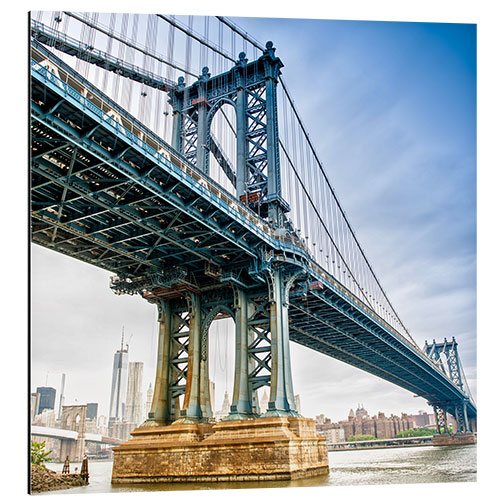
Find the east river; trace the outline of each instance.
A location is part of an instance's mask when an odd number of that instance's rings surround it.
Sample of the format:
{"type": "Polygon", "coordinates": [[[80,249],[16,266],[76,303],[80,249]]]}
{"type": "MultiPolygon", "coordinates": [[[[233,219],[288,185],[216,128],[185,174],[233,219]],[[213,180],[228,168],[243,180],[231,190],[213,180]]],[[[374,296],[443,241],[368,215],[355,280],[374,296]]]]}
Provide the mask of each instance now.
{"type": "MultiPolygon", "coordinates": [[[[476,453],[478,448],[474,445],[452,446],[436,447],[430,446],[383,449],[339,451],[329,453],[330,472],[328,476],[291,481],[249,482],[226,482],[217,484],[197,483],[144,484],[140,485],[111,485],[112,461],[89,461],[90,484],[84,487],[48,492],[38,494],[113,493],[178,490],[229,489],[277,487],[369,485],[459,482],[473,482],[477,480],[476,453]]],[[[62,471],[63,464],[47,464],[50,468],[58,472],[62,471]]],[[[81,464],[72,464],[71,471],[76,467],[80,468],[81,464]]]]}

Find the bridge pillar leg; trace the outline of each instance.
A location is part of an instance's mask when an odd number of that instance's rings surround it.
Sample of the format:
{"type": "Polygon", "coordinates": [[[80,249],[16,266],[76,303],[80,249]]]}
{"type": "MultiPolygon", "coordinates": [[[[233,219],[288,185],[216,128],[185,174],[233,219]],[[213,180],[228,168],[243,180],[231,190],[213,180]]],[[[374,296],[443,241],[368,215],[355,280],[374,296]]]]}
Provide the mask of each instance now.
{"type": "Polygon", "coordinates": [[[170,356],[171,330],[171,303],[167,300],[162,300],[158,305],[158,317],[159,329],[158,340],[157,363],[156,376],[152,403],[148,418],[147,425],[164,425],[169,421],[171,404],[169,400],[168,387],[169,383],[168,376],[168,368],[170,356]]]}
{"type": "Polygon", "coordinates": [[[236,131],[237,151],[236,174],[236,188],[238,200],[245,193],[247,188],[246,184],[248,176],[247,164],[248,146],[246,139],[246,132],[248,127],[246,114],[247,102],[247,96],[244,88],[237,89],[236,108],[236,131]]]}
{"type": "Polygon", "coordinates": [[[191,420],[196,421],[200,421],[202,417],[202,413],[200,403],[200,386],[201,372],[200,367],[201,335],[201,297],[197,294],[189,294],[187,298],[190,316],[189,331],[188,365],[187,374],[186,387],[183,406],[180,417],[176,422],[185,422],[191,420]]]}
{"type": "Polygon", "coordinates": [[[470,429],[467,416],[467,411],[465,402],[455,404],[455,417],[457,424],[458,429],[457,430],[458,433],[465,433],[470,432],[470,429]]]}
{"type": "Polygon", "coordinates": [[[298,416],[295,405],[293,389],[290,359],[289,336],[288,306],[285,296],[285,278],[281,269],[277,267],[269,273],[270,297],[271,357],[272,355],[270,399],[265,417],[280,416],[298,416]]]}
{"type": "Polygon", "coordinates": [[[210,139],[209,139],[207,119],[207,108],[204,101],[198,104],[198,125],[197,134],[198,138],[197,142],[196,159],[196,164],[198,168],[208,175],[209,173],[209,149],[207,143],[210,139]]]}
{"type": "Polygon", "coordinates": [[[447,433],[448,433],[447,411],[446,409],[436,405],[437,406],[434,406],[435,417],[438,434],[447,433]]]}
{"type": "Polygon", "coordinates": [[[236,340],[235,345],[235,372],[232,403],[230,409],[230,413],[226,420],[237,420],[250,418],[252,415],[252,407],[251,394],[249,380],[249,364],[248,343],[249,339],[248,324],[248,303],[246,291],[238,288],[235,293],[236,297],[235,306],[236,310],[235,325],[236,340]]]}
{"type": "Polygon", "coordinates": [[[205,419],[209,419],[213,416],[210,398],[209,362],[208,355],[208,345],[207,347],[208,339],[207,337],[208,333],[208,328],[206,333],[202,331],[200,362],[200,406],[202,417],[205,419]],[[203,339],[203,335],[205,335],[205,339],[203,339]]]}

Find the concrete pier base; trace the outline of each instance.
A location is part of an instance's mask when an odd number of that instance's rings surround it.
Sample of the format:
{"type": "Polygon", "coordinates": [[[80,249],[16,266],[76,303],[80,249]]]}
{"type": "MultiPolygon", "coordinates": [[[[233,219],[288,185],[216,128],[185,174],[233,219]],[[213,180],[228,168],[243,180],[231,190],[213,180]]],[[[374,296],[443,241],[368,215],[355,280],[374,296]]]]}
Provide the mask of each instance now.
{"type": "Polygon", "coordinates": [[[212,424],[181,423],[157,427],[140,427],[132,432],[133,438],[114,449],[112,483],[242,481],[294,479],[328,474],[329,470],[325,438],[316,433],[314,420],[300,417],[275,417],[257,419],[224,421],[212,424]]]}
{"type": "Polygon", "coordinates": [[[437,434],[433,436],[432,444],[435,446],[447,446],[473,444],[477,444],[477,436],[473,433],[459,433],[455,434],[437,434]]]}

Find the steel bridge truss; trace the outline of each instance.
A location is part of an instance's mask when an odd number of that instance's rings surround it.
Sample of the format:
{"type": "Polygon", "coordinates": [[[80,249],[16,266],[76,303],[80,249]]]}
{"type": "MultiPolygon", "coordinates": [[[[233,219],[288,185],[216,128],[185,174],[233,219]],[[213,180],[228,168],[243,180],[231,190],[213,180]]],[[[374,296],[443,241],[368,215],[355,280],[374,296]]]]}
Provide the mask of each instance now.
{"type": "Polygon", "coordinates": [[[289,206],[281,196],[281,178],[280,174],[277,105],[276,88],[282,62],[274,53],[272,42],[268,42],[262,56],[255,61],[249,63],[244,52],[240,53],[238,62],[231,70],[211,78],[208,68],[204,67],[199,80],[189,87],[184,86],[184,77],[180,77],[176,90],[169,91],[174,121],[172,143],[177,151],[184,155],[189,162],[208,175],[209,171],[209,153],[212,152],[232,184],[236,187],[237,198],[261,216],[277,226],[283,226],[283,213],[289,211],[289,206]],[[212,120],[219,109],[226,104],[233,106],[236,113],[236,130],[237,155],[235,171],[228,162],[210,131],[212,120]]]}

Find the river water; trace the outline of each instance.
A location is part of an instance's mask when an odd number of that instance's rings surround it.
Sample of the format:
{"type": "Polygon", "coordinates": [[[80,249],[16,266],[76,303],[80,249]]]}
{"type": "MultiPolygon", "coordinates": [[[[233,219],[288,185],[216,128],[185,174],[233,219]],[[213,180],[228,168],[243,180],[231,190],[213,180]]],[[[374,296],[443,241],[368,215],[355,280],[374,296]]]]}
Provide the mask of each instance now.
{"type": "MultiPolygon", "coordinates": [[[[291,481],[238,482],[208,483],[184,483],[125,485],[111,485],[112,461],[89,461],[90,484],[84,487],[43,493],[39,494],[108,493],[142,492],[146,491],[189,490],[294,487],[400,484],[460,482],[475,482],[477,475],[476,445],[435,447],[430,446],[381,449],[338,451],[329,453],[330,472],[328,476],[291,481]]],[[[50,468],[58,472],[62,471],[63,464],[47,464],[50,468]]],[[[76,467],[80,468],[81,464],[72,464],[71,471],[76,467]]]]}

